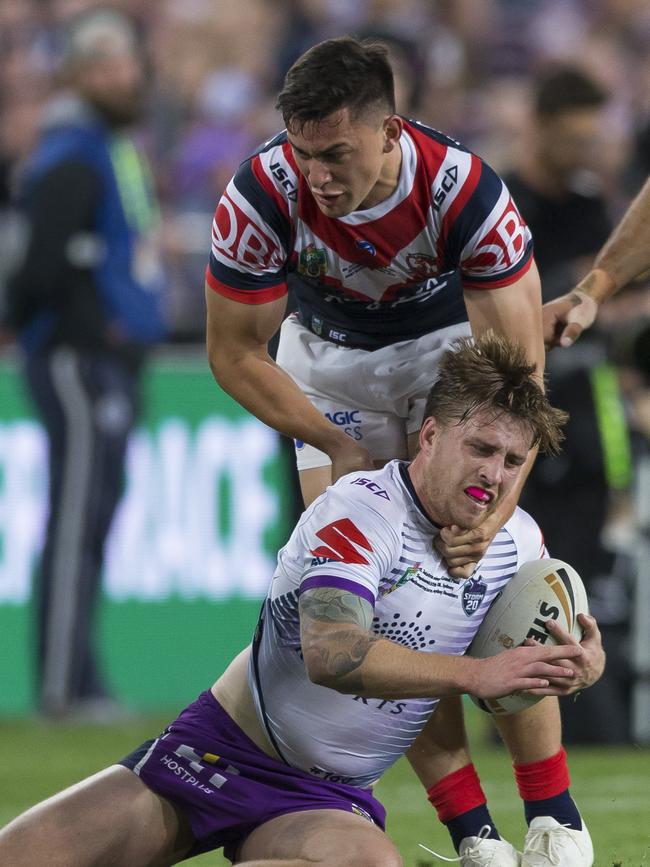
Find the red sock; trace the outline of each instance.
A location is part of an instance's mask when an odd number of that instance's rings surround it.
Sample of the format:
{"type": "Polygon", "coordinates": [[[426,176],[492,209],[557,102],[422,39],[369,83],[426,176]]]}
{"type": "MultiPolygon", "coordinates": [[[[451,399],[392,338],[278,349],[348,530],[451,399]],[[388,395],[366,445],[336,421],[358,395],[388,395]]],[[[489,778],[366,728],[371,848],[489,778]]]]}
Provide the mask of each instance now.
{"type": "Polygon", "coordinates": [[[446,823],[469,810],[486,803],[486,798],[481,786],[480,781],[473,764],[471,763],[462,768],[447,775],[427,790],[428,799],[437,811],[438,817],[442,823],[446,823]]]}
{"type": "Polygon", "coordinates": [[[513,764],[515,777],[520,797],[525,801],[534,801],[547,799],[560,794],[569,788],[570,780],[565,751],[562,747],[557,754],[544,760],[526,764],[513,764]]]}

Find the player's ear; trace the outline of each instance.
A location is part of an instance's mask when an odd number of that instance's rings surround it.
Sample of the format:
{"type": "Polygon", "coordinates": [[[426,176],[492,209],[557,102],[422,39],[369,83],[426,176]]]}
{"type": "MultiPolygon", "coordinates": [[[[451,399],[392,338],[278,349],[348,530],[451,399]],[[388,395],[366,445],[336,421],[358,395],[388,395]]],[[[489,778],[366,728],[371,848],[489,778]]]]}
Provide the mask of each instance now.
{"type": "Polygon", "coordinates": [[[401,136],[403,128],[403,120],[397,115],[391,115],[384,120],[384,144],[383,149],[385,153],[391,152],[397,145],[401,136]]]}
{"type": "Polygon", "coordinates": [[[419,439],[419,448],[426,453],[430,448],[437,432],[440,426],[434,416],[428,416],[423,422],[420,430],[419,439]]]}

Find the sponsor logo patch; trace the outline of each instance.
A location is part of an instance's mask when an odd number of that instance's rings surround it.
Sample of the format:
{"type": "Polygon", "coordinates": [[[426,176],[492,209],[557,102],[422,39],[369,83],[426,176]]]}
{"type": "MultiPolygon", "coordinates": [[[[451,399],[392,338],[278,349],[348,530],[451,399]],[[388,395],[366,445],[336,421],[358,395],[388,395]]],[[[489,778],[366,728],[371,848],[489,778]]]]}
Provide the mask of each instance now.
{"type": "Polygon", "coordinates": [[[480,578],[470,578],[464,585],[461,596],[461,600],[464,613],[469,616],[473,615],[479,608],[485,596],[487,589],[487,584],[480,579],[480,578]]]}
{"type": "Polygon", "coordinates": [[[336,411],[332,413],[326,411],[325,415],[332,423],[338,426],[342,426],[350,424],[361,424],[360,410],[342,410],[340,411],[336,411]]]}
{"type": "Polygon", "coordinates": [[[316,536],[325,544],[311,550],[310,553],[315,557],[324,557],[330,560],[351,564],[368,564],[368,561],[358,548],[360,548],[372,553],[372,546],[365,536],[354,524],[349,518],[343,518],[329,524],[317,532],[316,536]]]}
{"type": "Polygon", "coordinates": [[[372,256],[376,256],[376,247],[370,242],[366,240],[357,239],[355,243],[358,248],[372,256]]]}
{"type": "Polygon", "coordinates": [[[417,574],[421,564],[418,562],[412,566],[408,567],[391,587],[389,587],[383,595],[387,595],[393,592],[406,583],[412,580],[417,574]]]}
{"type": "Polygon", "coordinates": [[[435,258],[427,254],[421,253],[409,253],[406,258],[406,263],[409,270],[417,279],[424,280],[436,276],[438,272],[435,258]]]}
{"type": "Polygon", "coordinates": [[[301,250],[299,256],[298,269],[299,273],[312,278],[317,278],[323,276],[327,271],[327,263],[326,252],[324,248],[316,248],[314,244],[310,244],[301,250]]]}

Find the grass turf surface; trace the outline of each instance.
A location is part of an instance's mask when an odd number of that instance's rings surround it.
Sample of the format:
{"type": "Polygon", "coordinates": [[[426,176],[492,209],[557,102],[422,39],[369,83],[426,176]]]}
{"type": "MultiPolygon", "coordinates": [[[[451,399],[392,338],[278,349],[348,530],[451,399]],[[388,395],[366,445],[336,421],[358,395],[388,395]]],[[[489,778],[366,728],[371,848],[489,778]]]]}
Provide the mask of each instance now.
{"type": "MultiPolygon", "coordinates": [[[[145,739],[154,736],[174,717],[170,714],[115,726],[84,726],[46,723],[38,721],[0,721],[0,826],[34,803],[122,757],[145,739]]],[[[650,749],[611,747],[589,748],[569,748],[573,793],[591,831],[596,853],[595,867],[650,867],[650,749]]],[[[376,792],[388,810],[388,832],[401,851],[406,867],[430,867],[440,863],[417,846],[418,841],[448,857],[454,855],[448,834],[439,824],[419,784],[405,761],[401,761],[384,777],[376,792]]],[[[525,830],[522,806],[516,793],[507,752],[489,742],[485,727],[490,725],[480,712],[468,706],[467,710],[472,736],[474,758],[486,792],[494,821],[502,834],[516,846],[521,846],[525,830]]],[[[218,852],[183,863],[219,867],[229,864],[218,852]]]]}

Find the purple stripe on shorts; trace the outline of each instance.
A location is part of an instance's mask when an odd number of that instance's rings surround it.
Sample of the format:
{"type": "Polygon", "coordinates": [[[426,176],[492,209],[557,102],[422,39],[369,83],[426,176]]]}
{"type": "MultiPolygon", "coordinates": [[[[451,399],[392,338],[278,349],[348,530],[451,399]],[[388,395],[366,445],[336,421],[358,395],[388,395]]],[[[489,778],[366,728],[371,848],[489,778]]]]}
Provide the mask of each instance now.
{"type": "Polygon", "coordinates": [[[373,593],[362,585],[348,579],[338,576],[330,576],[318,575],[306,579],[300,586],[300,593],[313,588],[319,587],[338,588],[358,595],[368,601],[374,609],[375,601],[375,597],[373,593]]]}

